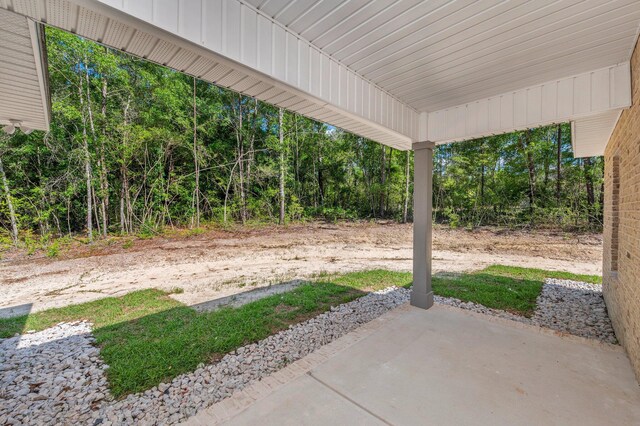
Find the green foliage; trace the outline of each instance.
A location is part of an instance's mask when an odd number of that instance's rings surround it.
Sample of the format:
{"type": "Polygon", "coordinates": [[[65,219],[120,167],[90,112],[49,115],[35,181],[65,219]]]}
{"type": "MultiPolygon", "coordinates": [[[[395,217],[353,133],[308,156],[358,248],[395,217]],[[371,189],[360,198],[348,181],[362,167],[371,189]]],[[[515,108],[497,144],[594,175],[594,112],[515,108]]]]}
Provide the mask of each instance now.
{"type": "Polygon", "coordinates": [[[462,226],[470,228],[482,225],[493,225],[511,227],[546,227],[573,230],[600,230],[602,225],[603,183],[603,158],[574,159],[571,152],[570,125],[564,124],[539,128],[466,142],[439,146],[434,153],[434,217],[437,222],[447,223],[453,228],[462,226]],[[560,145],[560,156],[558,159],[558,145],[560,145]],[[558,181],[558,167],[561,171],[558,181]]]}
{"type": "MultiPolygon", "coordinates": [[[[44,237],[84,233],[88,242],[108,233],[138,235],[145,239],[161,233],[165,227],[183,226],[194,227],[203,222],[222,224],[278,222],[281,157],[284,161],[285,211],[287,220],[403,219],[405,204],[411,219],[412,159],[409,155],[409,180],[405,172],[407,154],[335,128],[285,111],[283,119],[284,142],[280,144],[278,108],[201,81],[195,82],[195,118],[193,78],[52,28],[46,28],[52,107],[51,132],[20,133],[0,138],[0,150],[10,194],[0,187],[0,230],[11,230],[8,200],[12,201],[23,247],[31,253],[41,249],[44,237]]],[[[572,159],[569,125],[562,125],[559,142],[557,125],[439,147],[434,152],[434,220],[456,227],[473,227],[483,225],[560,227],[564,229],[600,229],[602,222],[602,158],[572,159]],[[561,168],[560,191],[556,191],[558,164],[561,168]],[[561,149],[560,163],[556,160],[558,143],[561,149]]],[[[1,236],[0,247],[10,248],[1,236]]]]}
{"type": "Polygon", "coordinates": [[[469,274],[465,274],[455,277],[434,277],[432,283],[434,293],[441,296],[455,298],[465,301],[477,303],[495,309],[505,310],[528,317],[532,315],[536,305],[536,300],[542,289],[543,281],[515,278],[489,273],[483,271],[469,274]]]}
{"type": "Polygon", "coordinates": [[[59,240],[57,240],[53,242],[47,247],[47,256],[50,257],[56,257],[59,255],[60,251],[60,244],[59,240]]]}

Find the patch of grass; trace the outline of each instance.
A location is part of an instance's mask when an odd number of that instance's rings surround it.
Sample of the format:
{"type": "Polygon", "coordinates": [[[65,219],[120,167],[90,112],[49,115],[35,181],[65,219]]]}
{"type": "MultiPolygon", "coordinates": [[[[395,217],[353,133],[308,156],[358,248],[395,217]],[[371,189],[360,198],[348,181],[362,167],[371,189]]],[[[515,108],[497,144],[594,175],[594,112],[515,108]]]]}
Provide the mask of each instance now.
{"type": "Polygon", "coordinates": [[[68,322],[82,320],[87,320],[93,322],[95,328],[103,327],[136,319],[148,315],[174,308],[182,304],[168,297],[166,293],[159,290],[150,289],[133,292],[118,298],[110,297],[90,302],[59,308],[50,309],[23,316],[0,319],[0,338],[11,337],[17,333],[21,333],[27,330],[42,330],[61,322],[68,322]]]}
{"type": "Polygon", "coordinates": [[[327,282],[305,284],[287,293],[270,296],[237,308],[228,307],[209,313],[200,313],[170,298],[167,293],[157,290],[145,290],[134,292],[118,298],[107,298],[92,302],[39,312],[26,316],[8,319],[0,319],[0,336],[8,337],[26,330],[41,330],[63,321],[89,320],[94,324],[94,334],[104,360],[110,367],[106,372],[111,391],[118,398],[130,393],[142,391],[185,372],[193,371],[199,363],[209,363],[220,358],[225,354],[243,345],[263,339],[293,324],[303,321],[326,311],[332,306],[348,302],[366,294],[356,289],[327,282]]]}
{"type": "MultiPolygon", "coordinates": [[[[525,277],[511,276],[506,275],[508,271],[486,269],[478,272],[447,276],[433,276],[432,283],[434,294],[445,297],[452,297],[464,301],[478,303],[491,308],[505,310],[519,315],[530,316],[534,311],[537,297],[541,291],[544,279],[533,279],[525,277]]],[[[383,270],[372,270],[343,275],[335,278],[333,282],[369,291],[375,291],[392,285],[408,288],[412,285],[412,274],[407,272],[399,272],[383,270]]]]}
{"type": "Polygon", "coordinates": [[[490,274],[516,278],[543,281],[547,278],[563,279],[586,282],[596,284],[602,284],[602,276],[598,275],[574,274],[574,273],[559,271],[551,271],[533,268],[528,268],[500,265],[493,265],[484,269],[483,272],[490,274]]]}
{"type": "Polygon", "coordinates": [[[508,277],[481,271],[454,277],[433,277],[432,283],[434,294],[446,297],[452,297],[468,302],[478,303],[490,308],[503,310],[528,317],[532,315],[536,305],[536,300],[542,289],[543,281],[508,277]]]}
{"type": "Polygon", "coordinates": [[[52,258],[58,256],[60,252],[60,245],[58,241],[56,240],[47,247],[47,256],[52,258]]]}
{"type": "Polygon", "coordinates": [[[187,237],[197,236],[202,234],[206,232],[206,231],[204,228],[200,227],[197,228],[189,229],[186,234],[187,237]]]}
{"type": "MultiPolygon", "coordinates": [[[[525,316],[531,316],[535,310],[537,298],[540,293],[546,278],[566,279],[598,284],[602,282],[602,277],[594,275],[575,274],[567,272],[497,265],[492,265],[480,271],[464,274],[446,276],[442,275],[433,277],[432,282],[434,294],[445,297],[453,297],[464,301],[477,303],[490,308],[498,309],[525,316]]],[[[373,291],[393,285],[407,288],[411,286],[412,277],[411,273],[389,271],[385,270],[371,270],[341,275],[331,281],[342,285],[369,291],[373,291]]]]}
{"type": "Polygon", "coordinates": [[[354,272],[336,276],[330,281],[336,284],[361,290],[372,291],[380,290],[392,286],[409,288],[412,284],[412,273],[399,272],[384,270],[366,270],[368,271],[354,272]]]}

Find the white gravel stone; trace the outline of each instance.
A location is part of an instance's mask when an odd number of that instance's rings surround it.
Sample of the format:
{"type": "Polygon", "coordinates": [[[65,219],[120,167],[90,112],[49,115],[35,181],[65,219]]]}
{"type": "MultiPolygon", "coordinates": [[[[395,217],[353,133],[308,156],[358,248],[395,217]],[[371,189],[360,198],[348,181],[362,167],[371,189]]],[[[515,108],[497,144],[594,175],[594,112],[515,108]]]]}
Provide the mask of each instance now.
{"type": "Polygon", "coordinates": [[[0,424],[5,424],[10,419],[17,424],[66,424],[78,422],[82,424],[90,422],[92,407],[108,395],[107,382],[104,376],[98,348],[94,347],[94,339],[91,334],[91,324],[84,322],[62,323],[41,332],[34,332],[15,337],[0,340],[0,419],[7,419],[0,424]]]}
{"type": "MultiPolygon", "coordinates": [[[[215,364],[201,365],[195,370],[141,393],[116,401],[110,396],[103,372],[107,366],[102,363],[90,332],[92,327],[88,323],[60,324],[50,329],[0,341],[0,424],[62,424],[121,425],[126,424],[161,425],[179,423],[204,408],[259,380],[396,307],[408,302],[410,290],[390,287],[345,304],[333,307],[325,313],[228,354],[215,364]]],[[[600,286],[564,280],[547,280],[538,299],[538,309],[531,319],[452,298],[435,297],[435,302],[494,316],[550,328],[611,343],[616,342],[603,300],[600,286]]]]}
{"type": "Polygon", "coordinates": [[[547,279],[537,300],[537,308],[532,319],[536,325],[583,337],[597,339],[605,343],[618,344],[608,313],[602,293],[602,286],[577,281],[554,279],[547,279]]]}

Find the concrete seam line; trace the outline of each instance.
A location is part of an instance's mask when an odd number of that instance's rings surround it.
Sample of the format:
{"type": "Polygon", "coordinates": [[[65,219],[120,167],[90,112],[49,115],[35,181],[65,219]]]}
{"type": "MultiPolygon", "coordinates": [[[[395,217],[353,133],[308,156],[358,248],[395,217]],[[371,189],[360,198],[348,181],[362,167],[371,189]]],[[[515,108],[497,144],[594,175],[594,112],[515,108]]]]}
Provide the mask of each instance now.
{"type": "Polygon", "coordinates": [[[359,403],[333,387],[316,376],[310,371],[307,374],[307,375],[322,385],[338,395],[364,411],[374,417],[386,424],[390,426],[394,425],[379,415],[373,412],[359,403]]]}

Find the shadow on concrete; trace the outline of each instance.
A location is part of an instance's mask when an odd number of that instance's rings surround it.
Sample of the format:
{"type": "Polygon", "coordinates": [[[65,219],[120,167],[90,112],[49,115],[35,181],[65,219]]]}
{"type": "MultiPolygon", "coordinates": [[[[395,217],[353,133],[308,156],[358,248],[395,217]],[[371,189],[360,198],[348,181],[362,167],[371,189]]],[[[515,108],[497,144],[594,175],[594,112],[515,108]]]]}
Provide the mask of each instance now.
{"type": "Polygon", "coordinates": [[[193,305],[190,307],[199,312],[210,312],[226,306],[234,307],[238,307],[257,300],[276,294],[281,294],[292,290],[301,285],[310,282],[300,279],[290,281],[276,284],[271,284],[267,286],[241,292],[228,296],[222,297],[193,305]]]}
{"type": "Polygon", "coordinates": [[[0,318],[8,318],[28,315],[31,311],[33,305],[31,302],[26,304],[19,305],[1,308],[0,309],[0,318]]]}
{"type": "Polygon", "coordinates": [[[7,353],[7,351],[15,350],[21,338],[13,336],[26,332],[25,327],[28,315],[31,311],[33,304],[29,303],[10,307],[0,308],[0,319],[6,319],[6,327],[0,328],[0,346],[1,350],[0,357],[0,365],[4,363],[2,353],[7,353]]]}

